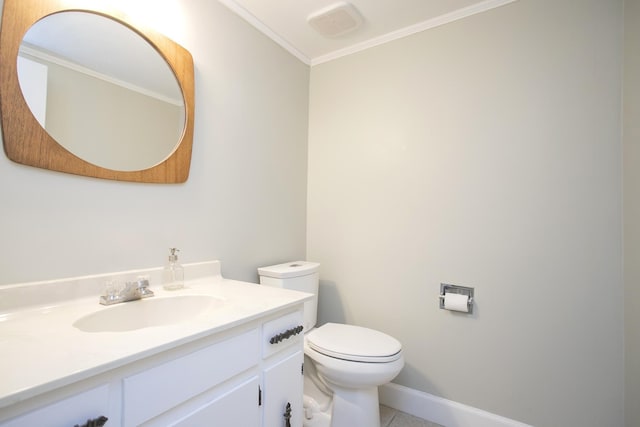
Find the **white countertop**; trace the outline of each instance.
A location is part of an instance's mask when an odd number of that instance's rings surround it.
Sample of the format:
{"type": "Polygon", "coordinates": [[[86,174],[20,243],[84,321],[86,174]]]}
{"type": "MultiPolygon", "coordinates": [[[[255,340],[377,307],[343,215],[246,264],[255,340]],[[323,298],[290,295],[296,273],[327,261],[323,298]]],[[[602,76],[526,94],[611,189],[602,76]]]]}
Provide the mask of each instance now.
{"type": "MultiPolygon", "coordinates": [[[[103,306],[98,303],[99,293],[66,301],[59,296],[61,290],[72,287],[76,296],[96,287],[86,284],[105,280],[106,275],[60,281],[35,284],[13,285],[5,289],[4,306],[0,308],[0,409],[54,389],[107,371],[146,357],[245,323],[278,310],[299,304],[311,298],[310,294],[226,279],[221,276],[219,262],[198,263],[196,278],[185,281],[185,289],[173,291],[163,290],[152,277],[151,288],[156,295],[150,299],[182,295],[209,295],[225,301],[221,306],[184,322],[166,326],[151,327],[124,332],[83,332],[72,325],[82,316],[121,305],[103,306]],[[40,297],[39,302],[29,301],[22,305],[14,304],[20,295],[33,295],[40,297]],[[55,303],[43,306],[42,301],[52,289],[56,289],[57,297],[51,296],[55,303]],[[38,286],[42,289],[48,288],[44,295],[35,291],[38,286]],[[79,293],[76,288],[83,285],[86,289],[79,293]],[[6,300],[14,300],[12,306],[6,300]]],[[[159,268],[145,271],[156,277],[159,268]]],[[[185,275],[188,280],[190,271],[187,267],[185,275]]],[[[3,291],[0,287],[0,300],[3,291]]]]}

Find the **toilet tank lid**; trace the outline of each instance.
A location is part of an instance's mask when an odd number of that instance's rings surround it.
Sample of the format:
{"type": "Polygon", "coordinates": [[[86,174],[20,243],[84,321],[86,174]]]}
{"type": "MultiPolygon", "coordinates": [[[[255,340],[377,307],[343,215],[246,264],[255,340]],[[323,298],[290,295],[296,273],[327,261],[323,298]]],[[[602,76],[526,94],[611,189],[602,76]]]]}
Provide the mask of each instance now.
{"type": "Polygon", "coordinates": [[[316,262],[304,261],[295,261],[276,265],[258,268],[258,272],[260,276],[264,276],[276,278],[288,278],[304,276],[318,272],[320,264],[316,262]]]}

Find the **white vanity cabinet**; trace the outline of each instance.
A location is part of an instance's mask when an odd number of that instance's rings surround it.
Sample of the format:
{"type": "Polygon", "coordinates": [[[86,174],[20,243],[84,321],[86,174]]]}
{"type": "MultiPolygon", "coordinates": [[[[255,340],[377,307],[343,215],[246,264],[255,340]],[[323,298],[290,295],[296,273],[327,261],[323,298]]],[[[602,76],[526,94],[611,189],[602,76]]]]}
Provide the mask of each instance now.
{"type": "Polygon", "coordinates": [[[263,427],[283,426],[287,425],[285,417],[289,417],[291,427],[302,427],[303,408],[302,371],[303,355],[302,351],[296,351],[282,360],[278,358],[264,370],[264,402],[263,427]]]}
{"type": "Polygon", "coordinates": [[[303,364],[304,360],[302,327],[303,321],[303,311],[296,311],[287,315],[281,316],[263,325],[263,339],[262,343],[264,392],[263,399],[263,427],[288,426],[286,416],[292,427],[302,427],[303,397],[303,364]]]}
{"type": "Polygon", "coordinates": [[[303,335],[299,327],[302,323],[302,305],[300,304],[195,340],[146,357],[86,379],[34,397],[19,404],[17,409],[10,407],[0,409],[0,427],[67,427],[82,426],[100,416],[108,417],[105,427],[162,426],[198,427],[203,426],[230,427],[302,427],[302,391],[303,335]],[[286,418],[287,404],[291,404],[288,423],[286,418]]]}
{"type": "Polygon", "coordinates": [[[124,380],[124,427],[136,426],[155,427],[179,426],[254,427],[302,427],[303,358],[302,310],[297,310],[286,314],[271,316],[272,320],[265,321],[257,328],[185,357],[145,371],[124,380]],[[149,395],[148,390],[152,390],[155,401],[151,406],[142,404],[149,395]],[[168,406],[174,409],[150,419],[168,406]],[[212,389],[194,398],[200,391],[212,389]],[[211,384],[224,384],[215,388],[211,388],[211,384]]]}

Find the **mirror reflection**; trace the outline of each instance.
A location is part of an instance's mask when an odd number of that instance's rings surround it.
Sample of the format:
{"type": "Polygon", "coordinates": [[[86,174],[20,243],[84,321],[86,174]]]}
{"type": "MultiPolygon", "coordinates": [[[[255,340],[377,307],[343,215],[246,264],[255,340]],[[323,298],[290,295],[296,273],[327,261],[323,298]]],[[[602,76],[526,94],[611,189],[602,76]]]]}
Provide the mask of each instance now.
{"type": "Polygon", "coordinates": [[[171,69],[162,56],[140,35],[124,25],[104,16],[87,12],[65,11],[47,16],[34,24],[23,38],[18,57],[18,79],[24,97],[33,115],[52,138],[72,153],[94,165],[118,171],[134,171],[147,169],[160,163],[173,153],[182,136],[185,125],[185,108],[180,87],[171,69]]]}

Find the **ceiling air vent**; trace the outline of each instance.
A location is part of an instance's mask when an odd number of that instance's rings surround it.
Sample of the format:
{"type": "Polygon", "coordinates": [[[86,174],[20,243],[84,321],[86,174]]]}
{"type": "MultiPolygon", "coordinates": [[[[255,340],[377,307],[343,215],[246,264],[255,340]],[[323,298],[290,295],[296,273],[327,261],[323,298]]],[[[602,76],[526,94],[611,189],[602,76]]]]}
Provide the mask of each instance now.
{"type": "Polygon", "coordinates": [[[323,36],[332,38],[341,36],[357,29],[362,25],[362,17],[355,8],[351,4],[344,2],[339,2],[318,11],[310,15],[307,19],[308,23],[312,27],[323,36]]]}

